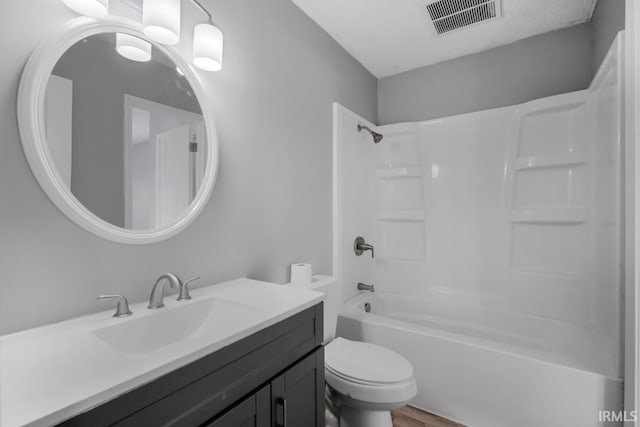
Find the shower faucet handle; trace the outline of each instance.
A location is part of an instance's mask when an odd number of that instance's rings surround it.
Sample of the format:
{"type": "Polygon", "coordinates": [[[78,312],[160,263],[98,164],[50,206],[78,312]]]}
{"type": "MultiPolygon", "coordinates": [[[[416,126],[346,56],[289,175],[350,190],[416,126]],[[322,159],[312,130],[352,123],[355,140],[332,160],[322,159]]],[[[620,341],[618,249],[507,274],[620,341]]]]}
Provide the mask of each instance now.
{"type": "Polygon", "coordinates": [[[356,256],[361,256],[364,252],[365,251],[371,251],[371,258],[374,258],[374,246],[366,243],[364,238],[360,236],[359,236],[355,239],[354,244],[354,252],[356,256]]]}
{"type": "Polygon", "coordinates": [[[375,288],[373,284],[368,284],[360,282],[357,285],[357,289],[359,290],[363,290],[371,292],[375,292],[375,288]]]}

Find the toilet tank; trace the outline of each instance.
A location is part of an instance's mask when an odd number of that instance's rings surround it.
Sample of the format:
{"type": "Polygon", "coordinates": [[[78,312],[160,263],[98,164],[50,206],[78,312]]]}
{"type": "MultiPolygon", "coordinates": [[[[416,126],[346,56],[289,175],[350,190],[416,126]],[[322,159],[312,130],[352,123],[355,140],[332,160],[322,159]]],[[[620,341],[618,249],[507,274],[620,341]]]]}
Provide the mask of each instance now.
{"type": "Polygon", "coordinates": [[[338,315],[343,303],[342,292],[341,286],[335,278],[331,276],[321,275],[314,275],[310,287],[312,290],[324,293],[327,296],[323,299],[324,305],[324,311],[323,315],[324,321],[323,325],[324,333],[323,342],[327,343],[335,337],[338,315]]]}

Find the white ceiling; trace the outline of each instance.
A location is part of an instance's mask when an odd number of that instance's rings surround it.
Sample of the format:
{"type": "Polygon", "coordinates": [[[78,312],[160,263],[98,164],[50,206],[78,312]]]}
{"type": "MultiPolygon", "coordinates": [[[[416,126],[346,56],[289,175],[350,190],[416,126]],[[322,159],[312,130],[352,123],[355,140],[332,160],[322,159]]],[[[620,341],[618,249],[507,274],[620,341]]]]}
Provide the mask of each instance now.
{"type": "Polygon", "coordinates": [[[590,20],[597,0],[502,0],[502,18],[480,23],[437,37],[425,6],[433,0],[291,0],[326,31],[373,74],[378,78],[392,75],[514,42],[535,35],[544,33],[590,20]]]}

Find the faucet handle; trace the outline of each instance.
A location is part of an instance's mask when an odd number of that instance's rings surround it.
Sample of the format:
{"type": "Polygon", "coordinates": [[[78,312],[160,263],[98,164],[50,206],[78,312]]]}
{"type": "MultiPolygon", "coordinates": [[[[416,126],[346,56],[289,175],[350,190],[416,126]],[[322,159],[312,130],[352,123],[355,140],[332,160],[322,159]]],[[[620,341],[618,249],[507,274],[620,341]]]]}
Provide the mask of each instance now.
{"type": "Polygon", "coordinates": [[[374,258],[374,246],[366,243],[364,238],[360,236],[359,236],[355,239],[354,244],[354,252],[356,256],[360,256],[362,255],[364,251],[371,251],[371,257],[374,258]]]}
{"type": "Polygon", "coordinates": [[[189,300],[193,298],[190,296],[188,286],[190,283],[200,279],[199,275],[198,277],[193,278],[186,281],[180,286],[179,295],[177,299],[177,301],[189,300]]]}
{"type": "Polygon", "coordinates": [[[371,292],[375,292],[375,288],[373,284],[368,284],[360,282],[357,285],[357,289],[360,290],[365,290],[371,292]]]}
{"type": "Polygon", "coordinates": [[[117,300],[116,312],[112,317],[123,317],[130,316],[132,313],[129,308],[128,301],[124,296],[118,295],[102,295],[95,298],[98,300],[117,300]]]}

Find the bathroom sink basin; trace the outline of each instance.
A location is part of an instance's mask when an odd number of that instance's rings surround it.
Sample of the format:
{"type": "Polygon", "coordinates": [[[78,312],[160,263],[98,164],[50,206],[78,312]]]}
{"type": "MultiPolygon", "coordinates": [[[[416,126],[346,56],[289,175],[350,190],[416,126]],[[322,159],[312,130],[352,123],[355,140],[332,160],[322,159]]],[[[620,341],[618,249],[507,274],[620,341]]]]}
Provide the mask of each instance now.
{"type": "Polygon", "coordinates": [[[191,290],[192,301],[176,301],[176,294],[165,295],[163,309],[149,310],[147,301],[129,305],[133,315],[126,317],[113,317],[113,309],[5,336],[0,336],[0,426],[27,426],[56,425],[72,416],[92,408],[187,365],[315,305],[322,300],[323,295],[313,291],[243,278],[191,290]]]}
{"type": "Polygon", "coordinates": [[[94,334],[117,351],[130,356],[142,356],[162,350],[169,346],[175,346],[186,340],[197,340],[200,336],[211,340],[227,331],[254,322],[260,315],[257,307],[239,302],[218,298],[206,298],[208,299],[180,303],[155,310],[150,310],[142,316],[134,316],[118,323],[95,330],[94,334]]]}

